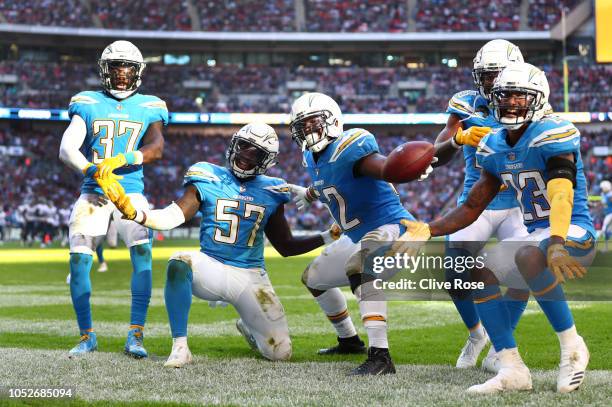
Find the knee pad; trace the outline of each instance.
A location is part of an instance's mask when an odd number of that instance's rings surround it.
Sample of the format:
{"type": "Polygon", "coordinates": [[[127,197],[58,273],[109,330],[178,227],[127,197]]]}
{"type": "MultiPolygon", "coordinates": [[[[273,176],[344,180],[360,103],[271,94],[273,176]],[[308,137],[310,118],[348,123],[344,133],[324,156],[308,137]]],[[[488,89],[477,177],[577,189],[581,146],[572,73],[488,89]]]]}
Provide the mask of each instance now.
{"type": "Polygon", "coordinates": [[[301,278],[302,284],[307,287],[308,287],[308,279],[309,273],[314,263],[314,261],[309,263],[303,272],[301,278]]]}
{"type": "Polygon", "coordinates": [[[262,356],[272,361],[284,361],[289,360],[292,354],[292,344],[290,338],[287,336],[272,336],[266,340],[265,344],[259,346],[262,356]]]}
{"type": "Polygon", "coordinates": [[[179,283],[188,280],[192,281],[192,270],[190,265],[181,260],[174,259],[170,259],[168,263],[167,270],[167,279],[168,283],[179,283]]]}

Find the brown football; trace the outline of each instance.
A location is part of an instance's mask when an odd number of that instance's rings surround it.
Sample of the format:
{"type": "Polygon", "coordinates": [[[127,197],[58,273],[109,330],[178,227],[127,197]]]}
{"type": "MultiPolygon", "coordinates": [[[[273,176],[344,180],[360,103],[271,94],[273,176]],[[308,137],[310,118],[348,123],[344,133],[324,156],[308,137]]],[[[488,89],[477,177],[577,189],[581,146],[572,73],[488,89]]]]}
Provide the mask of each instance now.
{"type": "Polygon", "coordinates": [[[419,178],[426,170],[433,160],[434,154],[434,145],[425,141],[414,141],[405,143],[395,148],[388,156],[383,168],[383,176],[386,181],[397,183],[405,183],[419,178]]]}

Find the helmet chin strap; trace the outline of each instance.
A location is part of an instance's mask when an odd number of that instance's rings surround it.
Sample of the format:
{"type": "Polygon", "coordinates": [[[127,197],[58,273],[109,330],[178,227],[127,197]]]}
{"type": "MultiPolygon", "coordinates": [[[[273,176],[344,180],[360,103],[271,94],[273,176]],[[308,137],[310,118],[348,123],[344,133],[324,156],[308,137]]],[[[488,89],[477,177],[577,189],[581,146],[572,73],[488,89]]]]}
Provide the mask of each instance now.
{"type": "Polygon", "coordinates": [[[113,96],[118,99],[124,99],[130,96],[135,92],[136,92],[136,89],[128,91],[109,90],[109,93],[113,96]]]}

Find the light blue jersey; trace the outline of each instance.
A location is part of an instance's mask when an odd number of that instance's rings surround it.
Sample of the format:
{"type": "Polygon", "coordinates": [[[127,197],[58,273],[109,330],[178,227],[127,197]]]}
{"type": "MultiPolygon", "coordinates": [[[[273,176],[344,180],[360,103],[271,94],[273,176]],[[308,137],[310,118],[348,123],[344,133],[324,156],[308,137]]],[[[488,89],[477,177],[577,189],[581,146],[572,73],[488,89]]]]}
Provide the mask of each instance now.
{"type": "MultiPolygon", "coordinates": [[[[70,119],[75,115],[80,116],[85,121],[87,128],[87,134],[82,147],[82,151],[87,159],[94,164],[99,164],[106,158],[137,150],[150,124],[161,120],[164,126],[168,124],[168,112],[165,102],[154,96],[140,94],[136,93],[126,99],[118,100],[102,91],[84,91],[72,97],[68,111],[70,119]]],[[[144,193],[144,186],[142,165],[132,165],[116,169],[114,173],[124,177],[119,181],[127,193],[144,193]]],[[[81,193],[103,193],[97,183],[92,177],[85,176],[81,189],[81,193]]]]}
{"type": "MultiPolygon", "coordinates": [[[[497,128],[502,126],[495,119],[486,99],[482,97],[478,91],[466,90],[455,94],[449,101],[447,112],[459,116],[462,121],[463,129],[467,129],[473,126],[497,128]]],[[[475,147],[464,145],[462,149],[465,163],[464,187],[456,205],[460,205],[465,202],[470,191],[480,177],[481,168],[477,164],[475,155],[477,151],[475,147]]],[[[499,192],[492,202],[488,205],[487,209],[494,210],[506,209],[518,206],[514,193],[505,189],[499,192]]]]}
{"type": "Polygon", "coordinates": [[[399,223],[401,219],[414,219],[410,213],[402,206],[395,188],[389,183],[369,177],[353,175],[355,163],[367,156],[379,151],[377,143],[373,135],[364,129],[352,129],[346,131],[332,143],[327,146],[315,161],[312,152],[308,151],[304,152],[304,163],[313,181],[313,185],[319,193],[321,202],[327,205],[335,221],[342,228],[344,233],[354,242],[358,242],[366,233],[386,224],[399,223]]]}
{"type": "Polygon", "coordinates": [[[612,214],[612,192],[608,192],[607,194],[603,194],[601,195],[602,201],[603,206],[604,204],[604,209],[605,215],[607,215],[612,214]]]}
{"type": "Polygon", "coordinates": [[[580,151],[580,133],[572,123],[553,116],[549,116],[539,121],[531,123],[514,147],[510,147],[506,141],[508,134],[504,127],[489,135],[485,136],[478,147],[477,156],[478,162],[486,171],[495,176],[511,190],[515,193],[522,209],[524,221],[530,233],[536,229],[549,227],[550,205],[547,197],[546,186],[548,179],[546,164],[551,157],[572,153],[574,155],[577,172],[571,223],[580,226],[594,235],[594,228],[587,204],[587,186],[580,151]]]}
{"type": "Polygon", "coordinates": [[[249,180],[243,182],[232,174],[229,169],[206,162],[200,162],[191,166],[185,174],[184,185],[193,185],[198,191],[201,202],[199,210],[202,216],[200,231],[200,243],[202,252],[226,264],[242,268],[264,268],[264,230],[269,219],[279,206],[289,202],[290,196],[288,186],[284,180],[263,175],[259,175],[249,180]]]}

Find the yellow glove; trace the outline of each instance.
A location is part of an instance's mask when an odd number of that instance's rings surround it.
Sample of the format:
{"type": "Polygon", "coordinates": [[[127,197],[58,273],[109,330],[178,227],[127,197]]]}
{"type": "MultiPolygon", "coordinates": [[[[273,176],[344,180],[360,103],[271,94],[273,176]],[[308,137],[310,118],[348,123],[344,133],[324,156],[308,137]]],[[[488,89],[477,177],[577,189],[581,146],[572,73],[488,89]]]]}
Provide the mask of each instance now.
{"type": "Polygon", "coordinates": [[[122,213],[124,218],[130,220],[134,220],[137,214],[136,210],[132,204],[130,199],[125,193],[125,192],[121,186],[121,192],[116,200],[112,200],[118,210],[122,213]]]}
{"type": "Polygon", "coordinates": [[[477,147],[481,139],[486,135],[490,133],[492,129],[489,127],[484,127],[474,126],[464,131],[460,126],[454,137],[454,140],[457,145],[468,145],[473,147],[477,147]]]}
{"type": "Polygon", "coordinates": [[[329,230],[320,233],[321,238],[323,239],[324,245],[328,245],[339,239],[343,232],[340,226],[335,223],[334,223],[329,230]]]}
{"type": "Polygon", "coordinates": [[[329,231],[331,237],[334,241],[339,239],[341,236],[343,232],[341,228],[338,224],[334,223],[330,229],[329,231]]]}
{"type": "Polygon", "coordinates": [[[101,177],[99,171],[93,177],[96,181],[107,197],[113,202],[119,198],[120,194],[124,194],[123,188],[118,181],[124,177],[118,176],[111,172],[109,177],[101,177]]]}
{"type": "Polygon", "coordinates": [[[128,164],[128,160],[124,154],[121,153],[116,156],[109,158],[104,159],[102,163],[98,165],[98,172],[101,177],[109,177],[117,167],[118,168],[122,167],[128,164]]]}
{"type": "Polygon", "coordinates": [[[565,280],[564,276],[566,276],[570,279],[579,278],[583,278],[587,271],[585,267],[581,265],[578,261],[571,256],[562,244],[557,243],[549,246],[547,250],[547,258],[548,266],[554,274],[559,282],[564,282],[565,280]]]}
{"type": "Polygon", "coordinates": [[[400,223],[407,228],[406,232],[400,236],[392,246],[392,251],[396,253],[406,253],[412,256],[416,255],[425,242],[429,240],[431,236],[429,225],[425,223],[416,221],[411,221],[403,218],[400,223]]]}

